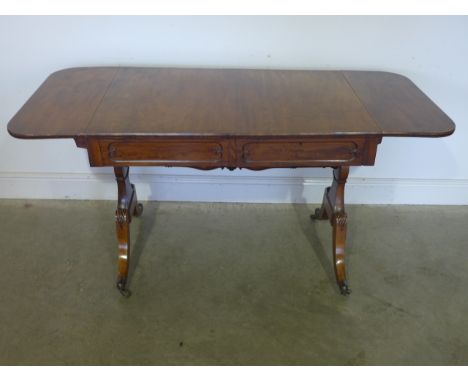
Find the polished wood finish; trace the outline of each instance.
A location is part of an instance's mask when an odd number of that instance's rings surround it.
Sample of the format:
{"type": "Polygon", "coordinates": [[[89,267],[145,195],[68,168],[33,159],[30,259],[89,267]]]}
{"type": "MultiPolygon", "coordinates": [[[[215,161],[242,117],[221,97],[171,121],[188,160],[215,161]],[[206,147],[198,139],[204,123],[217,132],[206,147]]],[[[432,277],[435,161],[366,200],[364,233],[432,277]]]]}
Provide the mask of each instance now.
{"type": "Polygon", "coordinates": [[[138,203],[135,187],[129,180],[129,167],[113,167],[118,188],[118,199],[117,208],[115,214],[117,239],[118,241],[118,270],[117,287],[124,296],[129,296],[130,292],[127,288],[127,284],[130,256],[130,224],[133,216],[139,216],[143,213],[143,208],[142,204],[138,203]]]}
{"type": "Polygon", "coordinates": [[[90,138],[87,142],[90,164],[94,166],[178,166],[208,169],[221,167],[257,169],[289,167],[333,167],[341,165],[371,165],[375,162],[376,149],[382,138],[373,136],[353,136],[346,137],[322,138],[283,138],[253,137],[249,139],[226,138],[222,139],[200,137],[200,138],[171,137],[161,138],[90,138]]]}
{"type": "Polygon", "coordinates": [[[154,136],[227,137],[275,136],[286,137],[354,135],[401,136],[443,136],[453,133],[454,123],[407,78],[393,73],[357,71],[256,70],[240,69],[202,69],[89,67],[67,69],[52,73],[8,124],[9,133],[18,138],[74,138],[85,142],[88,137],[154,136]]]}
{"type": "Polygon", "coordinates": [[[118,204],[116,212],[116,228],[119,247],[118,276],[117,285],[122,294],[128,295],[127,283],[130,254],[130,225],[132,217],[140,214],[143,208],[137,201],[135,188],[129,181],[129,166],[181,166],[201,169],[228,168],[244,168],[256,170],[286,167],[330,167],[334,169],[332,186],[326,189],[322,206],[313,217],[320,219],[328,219],[333,227],[333,254],[336,278],[342,294],[349,294],[345,265],[345,250],[347,219],[344,203],[344,189],[350,166],[374,165],[378,145],[384,136],[425,137],[441,137],[454,133],[454,123],[407,78],[393,73],[360,71],[255,70],[243,69],[195,69],[112,67],[68,68],[51,74],[8,124],[8,132],[16,138],[73,138],[78,146],[87,149],[90,166],[113,166],[118,186],[118,204]]]}
{"type": "Polygon", "coordinates": [[[230,162],[229,141],[206,138],[199,139],[177,138],[161,138],[157,139],[153,138],[143,140],[139,139],[117,139],[101,139],[95,140],[95,145],[96,149],[91,151],[90,162],[91,166],[175,166],[203,168],[226,167],[233,164],[230,162]]]}
{"type": "Polygon", "coordinates": [[[91,68],[89,69],[68,69],[53,73],[46,80],[30,98],[12,120],[8,123],[8,130],[11,135],[20,138],[75,138],[83,135],[97,107],[104,96],[108,85],[117,72],[117,68],[91,68]]]}
{"type": "Polygon", "coordinates": [[[333,175],[333,182],[331,187],[326,188],[321,208],[317,209],[312,217],[313,219],[322,220],[328,219],[333,228],[333,234],[332,238],[333,244],[333,254],[335,273],[340,290],[343,295],[351,294],[347,281],[345,265],[345,251],[347,228],[347,215],[345,211],[344,197],[346,181],[349,173],[349,166],[334,168],[333,175]]]}
{"type": "Polygon", "coordinates": [[[374,164],[377,146],[381,141],[381,137],[352,135],[342,137],[338,136],[331,138],[305,138],[255,138],[235,140],[238,148],[236,159],[237,167],[243,168],[256,169],[290,167],[334,167],[344,165],[370,165],[374,164]]]}
{"type": "Polygon", "coordinates": [[[406,77],[394,73],[378,72],[344,71],[344,75],[372,118],[382,130],[383,136],[442,137],[454,133],[454,124],[440,108],[432,101],[406,77]]]}

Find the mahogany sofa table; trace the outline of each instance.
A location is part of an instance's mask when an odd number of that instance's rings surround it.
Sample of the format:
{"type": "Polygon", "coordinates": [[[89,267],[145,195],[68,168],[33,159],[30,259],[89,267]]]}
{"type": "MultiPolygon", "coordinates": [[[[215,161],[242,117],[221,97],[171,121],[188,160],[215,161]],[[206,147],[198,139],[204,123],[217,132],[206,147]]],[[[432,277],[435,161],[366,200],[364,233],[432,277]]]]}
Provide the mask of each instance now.
{"type": "Polygon", "coordinates": [[[127,283],[130,254],[130,225],[132,217],[142,214],[142,205],[138,203],[135,188],[129,179],[129,166],[169,166],[190,167],[204,170],[218,168],[244,168],[258,170],[272,168],[333,167],[333,183],[325,191],[322,205],[312,217],[316,219],[328,219],[333,227],[333,257],[337,282],[342,293],[349,294],[345,265],[345,249],[347,222],[344,201],[345,186],[350,166],[369,166],[374,164],[378,144],[387,136],[416,137],[443,137],[453,133],[455,126],[448,116],[442,111],[406,77],[388,72],[223,69],[194,69],[110,67],[67,68],[50,75],[8,124],[8,132],[16,138],[73,138],[77,146],[87,149],[91,166],[113,166],[118,188],[118,202],[115,216],[118,242],[118,288],[123,295],[128,295],[127,283]]]}

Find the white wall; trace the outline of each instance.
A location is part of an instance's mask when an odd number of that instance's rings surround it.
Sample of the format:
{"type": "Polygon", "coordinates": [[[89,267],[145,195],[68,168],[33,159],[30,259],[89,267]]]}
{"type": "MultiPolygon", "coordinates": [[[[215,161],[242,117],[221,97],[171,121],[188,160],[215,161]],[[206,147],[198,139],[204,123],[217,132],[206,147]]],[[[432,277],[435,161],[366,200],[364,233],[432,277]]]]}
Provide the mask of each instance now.
{"type": "MultiPolygon", "coordinates": [[[[441,139],[386,138],[380,146],[374,167],[352,169],[347,194],[347,202],[356,203],[468,204],[468,17],[162,17],[0,17],[0,198],[67,198],[114,199],[116,192],[110,169],[90,169],[85,150],[76,148],[72,140],[25,141],[11,138],[6,131],[7,122],[50,72],[67,67],[101,65],[131,65],[193,67],[336,69],[362,69],[391,71],[408,76],[456,122],[457,130],[453,136],[441,139]]],[[[140,199],[179,200],[280,202],[300,201],[319,202],[325,185],[330,182],[330,171],[322,169],[270,170],[258,172],[217,170],[206,172],[189,169],[137,168],[133,172],[140,199]]]]}

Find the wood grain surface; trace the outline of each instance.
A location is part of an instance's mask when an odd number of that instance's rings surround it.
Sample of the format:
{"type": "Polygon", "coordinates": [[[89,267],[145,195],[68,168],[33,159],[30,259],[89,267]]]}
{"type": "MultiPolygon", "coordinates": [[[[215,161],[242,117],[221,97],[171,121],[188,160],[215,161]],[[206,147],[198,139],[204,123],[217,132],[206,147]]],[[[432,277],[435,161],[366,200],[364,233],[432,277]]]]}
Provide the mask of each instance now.
{"type": "Polygon", "coordinates": [[[454,132],[454,123],[425,95],[407,78],[396,74],[383,72],[280,70],[143,68],[126,67],[92,67],[66,69],[52,74],[40,87],[8,124],[10,134],[19,138],[76,138],[94,136],[157,136],[228,137],[273,136],[284,137],[355,135],[401,136],[445,136],[454,132]]]}

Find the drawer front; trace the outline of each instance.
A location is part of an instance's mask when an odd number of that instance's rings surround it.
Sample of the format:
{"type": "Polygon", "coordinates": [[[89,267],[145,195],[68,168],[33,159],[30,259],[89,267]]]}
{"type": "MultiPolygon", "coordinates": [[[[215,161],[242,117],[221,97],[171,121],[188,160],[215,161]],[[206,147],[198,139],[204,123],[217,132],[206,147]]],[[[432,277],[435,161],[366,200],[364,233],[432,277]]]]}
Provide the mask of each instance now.
{"type": "Polygon", "coordinates": [[[247,165],[267,165],[284,167],[287,166],[316,166],[322,164],[350,164],[360,160],[363,144],[362,140],[316,140],[309,142],[305,141],[269,141],[249,142],[242,144],[241,153],[243,162],[247,165]]]}
{"type": "Polygon", "coordinates": [[[223,142],[214,141],[176,140],[172,140],[164,140],[99,140],[100,165],[105,165],[168,166],[223,166],[225,153],[223,142]]]}
{"type": "Polygon", "coordinates": [[[197,139],[177,138],[94,138],[80,143],[88,148],[89,159],[92,166],[167,166],[190,167],[204,169],[223,168],[244,168],[259,169],[289,167],[334,167],[344,165],[370,165],[374,163],[377,146],[380,141],[380,137],[373,137],[369,138],[356,136],[339,138],[286,138],[270,139],[248,138],[201,138],[197,139]]]}

